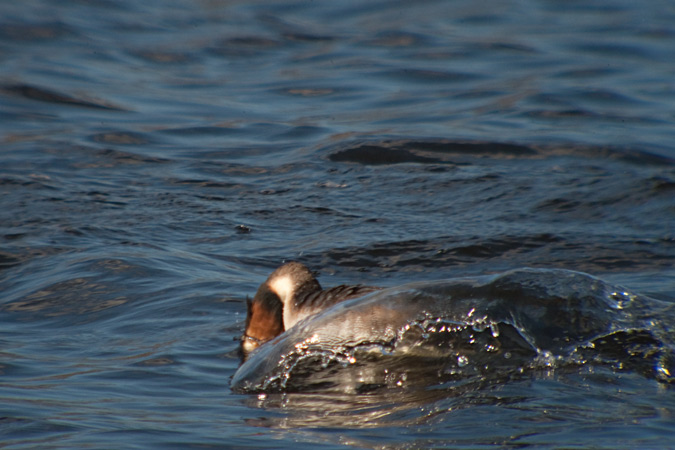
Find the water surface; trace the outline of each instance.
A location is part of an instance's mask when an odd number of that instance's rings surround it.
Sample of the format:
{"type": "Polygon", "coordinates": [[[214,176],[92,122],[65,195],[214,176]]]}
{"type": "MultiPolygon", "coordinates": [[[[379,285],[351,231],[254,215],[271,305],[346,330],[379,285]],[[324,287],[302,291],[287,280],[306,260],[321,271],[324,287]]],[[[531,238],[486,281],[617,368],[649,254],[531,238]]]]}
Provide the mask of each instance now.
{"type": "MultiPolygon", "coordinates": [[[[552,367],[517,377],[428,389],[394,388],[391,393],[334,394],[320,391],[258,395],[232,393],[229,380],[238,368],[237,341],[243,326],[246,298],[284,260],[297,259],[320,272],[322,284],[360,283],[391,287],[406,283],[494,274],[522,267],[579,270],[658,301],[674,302],[675,92],[675,8],[667,1],[639,3],[620,0],[588,2],[528,1],[487,4],[467,1],[381,2],[57,1],[31,0],[0,5],[0,342],[0,440],[6,448],[190,448],[269,448],[570,447],[625,448],[661,446],[672,437],[673,394],[670,385],[628,366],[584,364],[571,370],[552,367]]],[[[654,325],[668,330],[673,323],[664,315],[654,325]]]]}

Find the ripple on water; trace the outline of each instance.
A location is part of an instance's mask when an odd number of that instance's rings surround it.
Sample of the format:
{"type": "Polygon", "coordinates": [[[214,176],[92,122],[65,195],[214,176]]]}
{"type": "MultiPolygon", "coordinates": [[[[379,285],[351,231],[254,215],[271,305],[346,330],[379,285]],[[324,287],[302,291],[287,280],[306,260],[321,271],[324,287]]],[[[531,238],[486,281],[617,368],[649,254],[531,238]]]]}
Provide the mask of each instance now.
{"type": "Polygon", "coordinates": [[[674,17],[667,2],[540,2],[455,2],[79,1],[30,0],[0,3],[0,203],[0,372],[0,434],[7,447],[171,447],[314,448],[449,447],[661,447],[672,438],[672,308],[653,309],[646,323],[635,325],[645,293],[673,300],[673,79],[674,17]],[[476,312],[462,317],[421,317],[404,332],[396,327],[390,340],[363,348],[297,349],[285,362],[293,365],[286,392],[239,395],[229,390],[229,377],[237,371],[237,340],[245,320],[244,298],[284,259],[299,259],[322,271],[329,284],[360,282],[386,286],[507,271],[516,267],[565,268],[592,273],[612,281],[604,297],[605,312],[594,306],[557,318],[529,299],[566,299],[565,290],[547,295],[526,290],[527,280],[491,287],[518,307],[476,312]],[[612,333],[593,333],[609,314],[625,319],[612,333]],[[406,359],[395,352],[404,345],[428,352],[406,359]],[[550,329],[537,328],[536,313],[550,329]]]}

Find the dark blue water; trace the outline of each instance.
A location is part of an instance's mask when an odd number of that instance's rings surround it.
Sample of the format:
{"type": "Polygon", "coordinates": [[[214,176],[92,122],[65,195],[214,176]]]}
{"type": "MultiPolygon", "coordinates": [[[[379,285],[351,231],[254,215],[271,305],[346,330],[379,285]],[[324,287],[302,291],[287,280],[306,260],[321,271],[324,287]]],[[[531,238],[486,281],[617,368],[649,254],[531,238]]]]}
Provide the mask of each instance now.
{"type": "MultiPolygon", "coordinates": [[[[229,383],[239,364],[237,350],[245,313],[244,301],[282,260],[298,259],[319,272],[324,286],[348,282],[383,286],[499,273],[522,267],[581,270],[655,301],[675,302],[675,27],[675,7],[668,1],[371,2],[29,1],[0,3],[0,446],[7,448],[423,448],[659,448],[673,438],[675,396],[669,383],[629,360],[544,367],[515,376],[424,388],[406,386],[365,393],[301,392],[256,395],[233,393],[229,383]]],[[[673,319],[655,306],[644,330],[670,330],[673,319]]],[[[647,361],[666,344],[657,340],[633,356],[647,361]]]]}

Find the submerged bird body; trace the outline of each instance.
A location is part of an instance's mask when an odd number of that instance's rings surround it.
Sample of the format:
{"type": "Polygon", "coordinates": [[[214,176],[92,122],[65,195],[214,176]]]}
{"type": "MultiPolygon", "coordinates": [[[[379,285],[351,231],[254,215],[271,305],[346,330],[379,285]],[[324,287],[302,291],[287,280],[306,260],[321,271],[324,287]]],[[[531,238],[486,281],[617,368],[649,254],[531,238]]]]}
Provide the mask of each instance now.
{"type": "Polygon", "coordinates": [[[289,262],[276,269],[259,288],[253,299],[247,301],[247,316],[244,335],[242,337],[242,349],[246,355],[259,346],[279,335],[304,319],[340,302],[365,295],[381,288],[360,285],[350,286],[342,285],[324,290],[309,269],[301,263],[295,262],[289,262]]]}

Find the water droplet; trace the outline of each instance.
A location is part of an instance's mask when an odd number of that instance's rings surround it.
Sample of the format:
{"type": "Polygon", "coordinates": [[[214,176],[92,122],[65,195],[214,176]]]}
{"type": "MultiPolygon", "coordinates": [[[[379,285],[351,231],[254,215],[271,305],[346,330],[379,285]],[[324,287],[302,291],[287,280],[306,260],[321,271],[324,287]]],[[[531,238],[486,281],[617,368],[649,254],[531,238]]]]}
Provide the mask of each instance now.
{"type": "Polygon", "coordinates": [[[480,332],[481,332],[485,331],[488,326],[490,326],[490,325],[487,320],[487,316],[485,316],[473,322],[472,327],[475,331],[480,332]]]}
{"type": "Polygon", "coordinates": [[[623,309],[630,306],[635,297],[635,296],[626,291],[618,292],[615,291],[610,294],[610,299],[615,301],[611,306],[616,309],[623,309]]]}
{"type": "Polygon", "coordinates": [[[457,362],[459,367],[465,367],[467,364],[468,366],[469,361],[467,357],[463,355],[459,355],[457,358],[457,362]]]}
{"type": "Polygon", "coordinates": [[[400,378],[396,383],[396,385],[400,387],[403,386],[403,385],[407,379],[407,374],[403,373],[400,378]]]}
{"type": "Polygon", "coordinates": [[[672,382],[675,375],[675,359],[672,354],[668,353],[658,358],[655,369],[657,379],[668,382],[672,382]]]}
{"type": "Polygon", "coordinates": [[[545,367],[550,367],[554,366],[555,360],[555,359],[553,355],[550,351],[544,350],[542,351],[541,351],[537,358],[541,364],[542,363],[545,367]]]}

